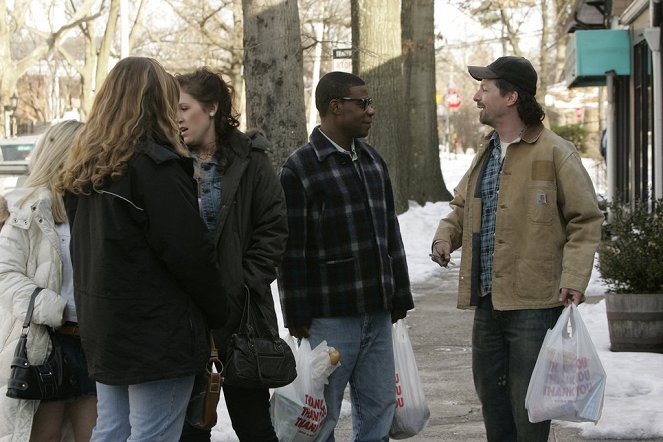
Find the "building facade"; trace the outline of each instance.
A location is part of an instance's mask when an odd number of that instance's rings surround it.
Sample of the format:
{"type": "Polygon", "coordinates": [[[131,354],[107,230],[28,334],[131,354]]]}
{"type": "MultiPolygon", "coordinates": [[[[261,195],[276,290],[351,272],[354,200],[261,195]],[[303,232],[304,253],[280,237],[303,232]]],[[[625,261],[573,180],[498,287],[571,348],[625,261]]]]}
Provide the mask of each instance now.
{"type": "Polygon", "coordinates": [[[565,70],[566,82],[569,87],[593,85],[607,85],[606,136],[607,141],[606,156],[608,181],[607,200],[627,202],[638,200],[647,201],[663,197],[663,110],[661,46],[661,30],[662,0],[577,0],[568,26],[569,38],[565,70]]]}

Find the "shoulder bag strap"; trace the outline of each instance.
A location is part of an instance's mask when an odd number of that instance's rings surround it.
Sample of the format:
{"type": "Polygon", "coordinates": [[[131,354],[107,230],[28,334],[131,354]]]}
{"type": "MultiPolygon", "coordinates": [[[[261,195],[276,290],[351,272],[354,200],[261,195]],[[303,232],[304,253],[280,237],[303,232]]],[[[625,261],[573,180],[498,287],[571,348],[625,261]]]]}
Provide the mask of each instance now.
{"type": "Polygon", "coordinates": [[[31,296],[26,313],[26,316],[23,325],[23,329],[29,328],[34,308],[35,301],[37,296],[43,289],[42,287],[38,287],[34,289],[34,290],[31,296]]]}
{"type": "MultiPolygon", "coordinates": [[[[214,365],[216,368],[220,376],[223,372],[223,365],[219,358],[218,354],[218,350],[214,342],[214,338],[210,334],[211,348],[211,352],[209,360],[210,365],[214,365]]],[[[223,378],[221,378],[221,383],[223,382],[223,378]]]]}
{"type": "Polygon", "coordinates": [[[270,334],[273,339],[279,336],[277,329],[271,326],[267,319],[268,315],[265,310],[267,307],[263,301],[256,303],[257,311],[258,312],[254,312],[254,320],[259,321],[255,317],[256,314],[260,314],[262,322],[261,325],[265,327],[266,331],[270,334]]]}
{"type": "Polygon", "coordinates": [[[253,335],[254,324],[253,323],[253,317],[251,313],[250,295],[250,291],[248,286],[244,285],[245,293],[245,300],[244,307],[240,324],[238,330],[241,333],[245,333],[251,336],[253,335]]]}

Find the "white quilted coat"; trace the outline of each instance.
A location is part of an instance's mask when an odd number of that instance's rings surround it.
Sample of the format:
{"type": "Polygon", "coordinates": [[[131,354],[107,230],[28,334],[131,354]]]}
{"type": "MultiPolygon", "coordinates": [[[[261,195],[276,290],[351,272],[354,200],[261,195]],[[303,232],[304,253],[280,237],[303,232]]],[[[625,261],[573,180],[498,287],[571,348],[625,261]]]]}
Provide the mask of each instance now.
{"type": "Polygon", "coordinates": [[[29,441],[33,418],[40,402],[14,399],[6,397],[7,381],[10,374],[10,366],[32,292],[38,286],[46,288],[37,297],[28,338],[28,358],[33,363],[42,363],[50,351],[50,340],[43,324],[56,327],[62,324],[66,302],[60,295],[62,262],[59,241],[51,211],[50,193],[44,190],[33,200],[24,204],[22,208],[16,208],[15,203],[28,193],[30,189],[17,189],[6,195],[10,210],[10,217],[0,233],[0,442],[29,441]]]}

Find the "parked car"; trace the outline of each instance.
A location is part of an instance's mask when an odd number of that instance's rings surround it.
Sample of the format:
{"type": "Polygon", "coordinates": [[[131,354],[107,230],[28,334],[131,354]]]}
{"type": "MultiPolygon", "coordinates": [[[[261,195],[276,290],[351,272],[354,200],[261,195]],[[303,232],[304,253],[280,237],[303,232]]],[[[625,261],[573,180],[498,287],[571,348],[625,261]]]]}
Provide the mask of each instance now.
{"type": "Polygon", "coordinates": [[[25,136],[22,136],[10,138],[0,139],[0,162],[11,161],[25,161],[29,160],[29,156],[35,144],[39,137],[39,135],[29,135],[25,136]]]}
{"type": "Polygon", "coordinates": [[[33,148],[40,135],[30,135],[26,136],[21,136],[12,138],[0,139],[0,195],[16,187],[20,186],[27,176],[28,172],[28,162],[33,148]]]}

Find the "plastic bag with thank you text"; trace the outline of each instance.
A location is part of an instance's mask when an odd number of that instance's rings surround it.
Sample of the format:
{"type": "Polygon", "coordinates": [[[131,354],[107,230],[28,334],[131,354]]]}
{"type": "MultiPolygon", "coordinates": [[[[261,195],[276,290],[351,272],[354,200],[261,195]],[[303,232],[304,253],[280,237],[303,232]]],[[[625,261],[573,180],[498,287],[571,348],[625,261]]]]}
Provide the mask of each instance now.
{"type": "Polygon", "coordinates": [[[528,387],[525,404],[531,423],[553,419],[576,422],[597,422],[601,416],[606,380],[606,374],[577,307],[572,304],[564,309],[553,329],[548,331],[543,343],[528,387]]]}
{"type": "Polygon", "coordinates": [[[328,382],[328,377],[338,366],[338,354],[333,347],[328,347],[326,341],[322,341],[317,347],[311,349],[308,339],[302,339],[299,346],[295,344],[293,339],[287,339],[288,343],[291,347],[295,356],[297,371],[297,378],[290,384],[276,389],[272,397],[270,410],[273,425],[280,442],[300,442],[314,440],[318,434],[320,427],[327,415],[327,409],[324,397],[324,387],[328,382]]]}

